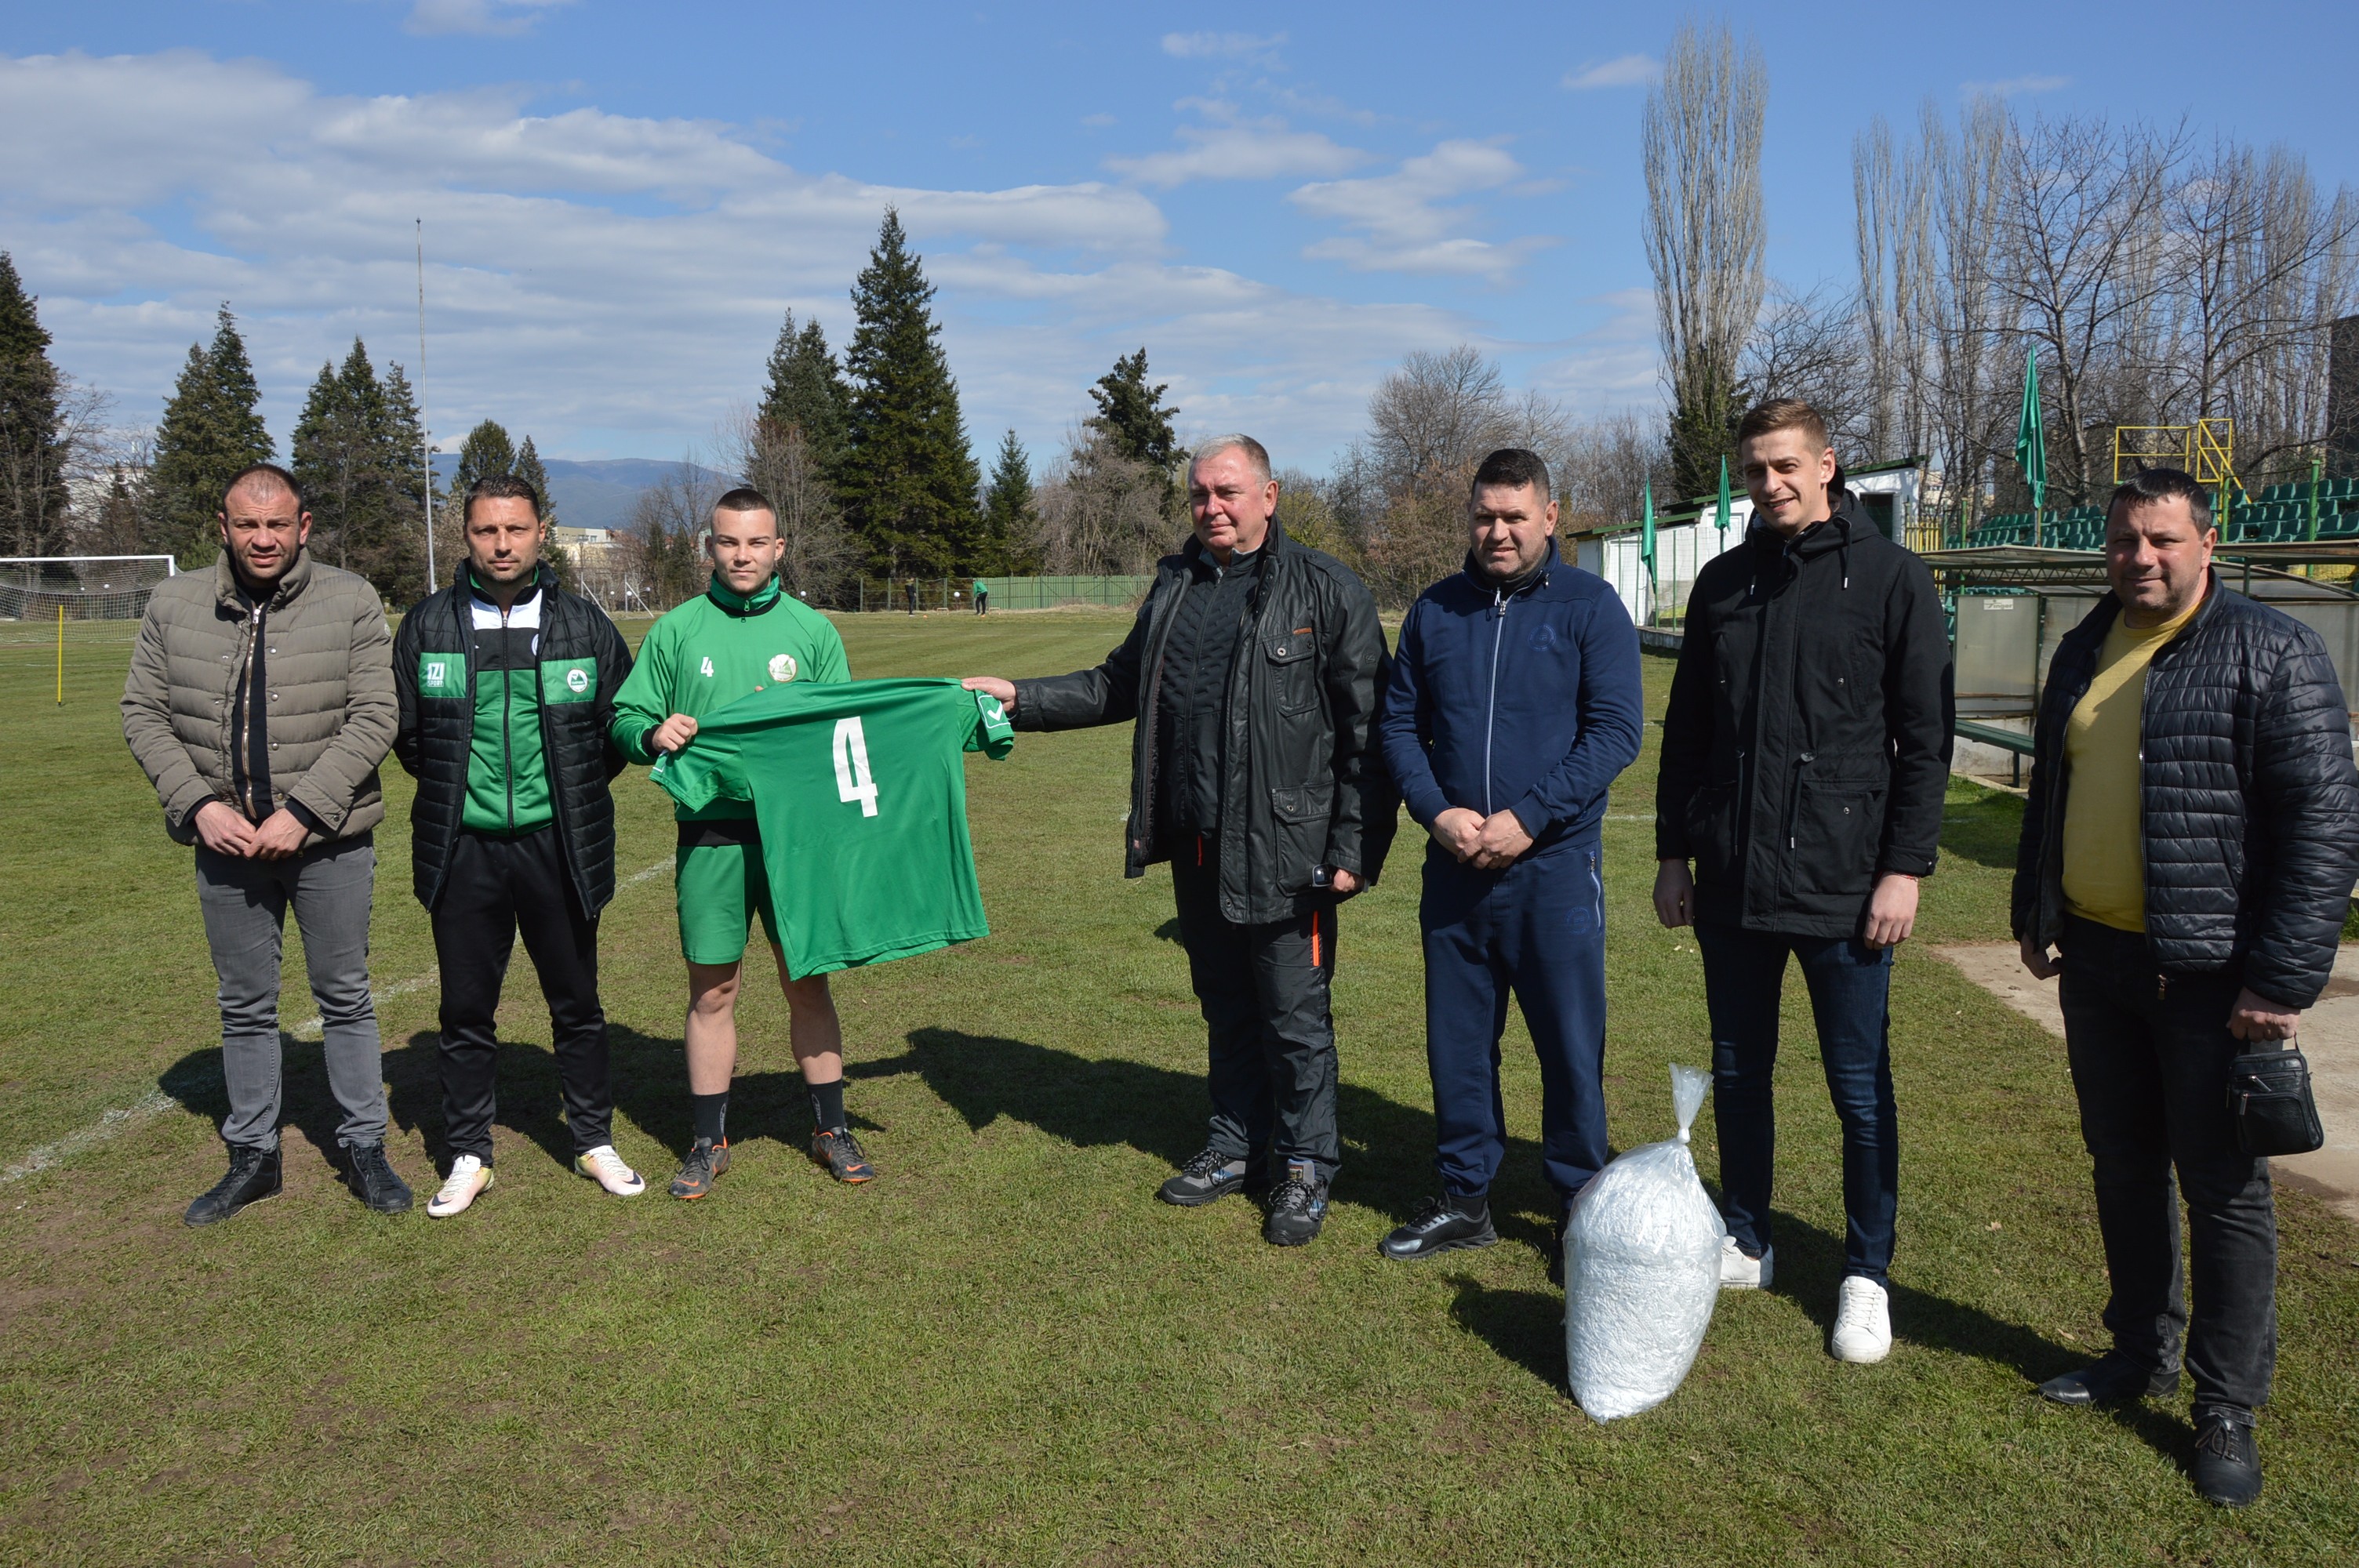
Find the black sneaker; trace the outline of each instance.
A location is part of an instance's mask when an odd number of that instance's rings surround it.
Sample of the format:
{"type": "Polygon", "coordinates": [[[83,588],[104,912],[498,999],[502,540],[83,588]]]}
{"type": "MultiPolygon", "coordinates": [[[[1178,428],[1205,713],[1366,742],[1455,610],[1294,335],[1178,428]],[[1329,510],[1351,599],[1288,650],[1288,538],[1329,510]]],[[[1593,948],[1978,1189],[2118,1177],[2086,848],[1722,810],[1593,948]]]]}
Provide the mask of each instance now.
{"type": "Polygon", "coordinates": [[[1390,1232],[1379,1244],[1379,1251],[1385,1257],[1399,1260],[1415,1260],[1455,1249],[1490,1247],[1498,1240],[1484,1200],[1453,1195],[1444,1197],[1424,1199],[1408,1222],[1390,1232]]]}
{"type": "Polygon", "coordinates": [[[349,1184],[372,1211],[386,1214],[407,1213],[413,1207],[413,1193],[392,1168],[380,1142],[348,1146],[349,1184]]]}
{"type": "Polygon", "coordinates": [[[1179,1173],[1161,1185],[1157,1195],[1163,1202],[1180,1206],[1201,1206],[1253,1185],[1249,1161],[1224,1156],[1208,1147],[1187,1161],[1179,1173]]]}
{"type": "Polygon", "coordinates": [[[231,1217],[251,1204],[278,1194],[282,1187],[282,1155],[277,1149],[264,1150],[245,1146],[232,1146],[228,1172],[212,1188],[194,1201],[184,1213],[184,1224],[191,1227],[211,1225],[231,1217]]]}
{"type": "Polygon", "coordinates": [[[730,1149],[725,1139],[717,1145],[709,1140],[699,1139],[694,1143],[669,1187],[670,1195],[677,1199],[693,1201],[708,1195],[715,1180],[729,1169],[730,1149]]]}
{"type": "Polygon", "coordinates": [[[1303,1246],[1318,1237],[1328,1206],[1329,1184],[1318,1177],[1315,1166],[1305,1162],[1288,1162],[1287,1177],[1273,1189],[1265,1225],[1265,1239],[1273,1246],[1303,1246]]]}
{"type": "Polygon", "coordinates": [[[2225,1508],[2242,1508],[2256,1500],[2262,1492],[2262,1475],[2254,1432],[2254,1413],[2247,1408],[2230,1405],[2199,1406],[2194,1412],[2197,1435],[2191,1473],[2197,1491],[2208,1501],[2225,1508]]]}
{"type": "Polygon", "coordinates": [[[2116,1349],[2106,1352],[2096,1363],[2060,1375],[2039,1385],[2038,1391],[2043,1398],[2068,1406],[2090,1406],[2117,1404],[2176,1394],[2180,1374],[2176,1365],[2165,1369],[2151,1368],[2116,1349]]]}
{"type": "Polygon", "coordinates": [[[848,1184],[860,1184],[874,1180],[876,1173],[848,1127],[814,1130],[809,1152],[813,1161],[828,1170],[836,1181],[848,1184]]]}

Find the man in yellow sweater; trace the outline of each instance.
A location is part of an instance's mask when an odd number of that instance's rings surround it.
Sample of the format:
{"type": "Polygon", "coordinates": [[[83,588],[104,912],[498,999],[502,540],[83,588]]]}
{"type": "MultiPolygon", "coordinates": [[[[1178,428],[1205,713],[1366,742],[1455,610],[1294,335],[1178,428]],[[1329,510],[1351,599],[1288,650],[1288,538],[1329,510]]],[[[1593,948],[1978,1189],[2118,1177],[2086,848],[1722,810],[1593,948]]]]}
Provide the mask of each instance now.
{"type": "Polygon", "coordinates": [[[2109,508],[2105,568],[2112,590],[2059,645],[2043,694],[2015,888],[2014,924],[2025,966],[2041,979],[2060,974],[2069,1059],[2093,1177],[2111,1296],[2104,1316],[2114,1344],[2096,1363],[2049,1379],[2039,1392],[2068,1406],[2119,1402],[2174,1394],[2183,1364],[2194,1381],[2195,1487],[2211,1502],[2241,1507],[2262,1490],[2254,1424],[2274,1371],[2276,1235],[2268,1162],[2240,1150],[2225,1089],[2234,1056],[2290,1037],[2331,972],[2359,857],[2359,783],[2343,697],[2321,641],[2310,629],[2225,587],[2211,568],[2215,535],[2203,491],[2183,471],[2143,472],[2115,491],[2109,508]],[[2191,1241],[2182,1260],[2177,1209],[2185,1196],[2191,1241]]]}

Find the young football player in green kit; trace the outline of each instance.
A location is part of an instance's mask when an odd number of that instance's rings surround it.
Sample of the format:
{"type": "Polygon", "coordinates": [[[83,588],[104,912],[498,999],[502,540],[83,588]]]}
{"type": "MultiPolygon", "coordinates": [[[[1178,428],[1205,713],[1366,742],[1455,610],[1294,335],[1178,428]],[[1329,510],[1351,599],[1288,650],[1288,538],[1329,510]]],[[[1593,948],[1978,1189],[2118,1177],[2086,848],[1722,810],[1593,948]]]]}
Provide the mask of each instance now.
{"type": "MultiPolygon", "coordinates": [[[[790,1044],[810,1096],[815,1120],[810,1156],[843,1183],[865,1183],[875,1174],[848,1127],[844,1112],[840,1022],[825,976],[789,980],[753,807],[745,801],[717,800],[697,812],[678,806],[677,906],[690,995],[684,1036],[695,1129],[692,1148],[669,1189],[676,1199],[701,1199],[730,1164],[724,1117],[738,1045],[734,1011],[752,920],[758,914],[773,950],[790,1015],[790,1044]]],[[[713,509],[709,544],[714,575],[705,593],[667,612],[651,629],[616,699],[612,738],[626,757],[644,763],[690,745],[697,732],[699,718],[765,687],[795,681],[843,682],[850,678],[842,640],[827,619],[782,591],[775,575],[782,552],[775,512],[759,492],[742,487],[723,496],[713,509]]]]}

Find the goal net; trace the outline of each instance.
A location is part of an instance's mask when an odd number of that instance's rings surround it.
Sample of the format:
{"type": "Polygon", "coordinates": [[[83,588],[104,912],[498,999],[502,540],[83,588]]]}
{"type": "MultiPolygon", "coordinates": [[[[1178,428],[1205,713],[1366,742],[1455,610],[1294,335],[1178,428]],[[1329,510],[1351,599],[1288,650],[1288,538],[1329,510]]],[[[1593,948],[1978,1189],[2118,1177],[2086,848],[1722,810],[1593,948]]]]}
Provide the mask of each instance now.
{"type": "Polygon", "coordinates": [[[68,620],[139,619],[155,587],[178,572],[172,556],[151,556],[0,557],[0,619],[55,621],[61,615],[68,620]]]}

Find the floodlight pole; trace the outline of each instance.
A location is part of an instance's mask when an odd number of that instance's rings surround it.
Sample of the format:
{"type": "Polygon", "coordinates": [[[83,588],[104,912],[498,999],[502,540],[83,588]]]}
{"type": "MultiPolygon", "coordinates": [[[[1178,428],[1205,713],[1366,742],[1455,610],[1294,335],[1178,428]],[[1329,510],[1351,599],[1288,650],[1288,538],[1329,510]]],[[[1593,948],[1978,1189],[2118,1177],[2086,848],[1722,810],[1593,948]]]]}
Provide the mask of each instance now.
{"type": "Polygon", "coordinates": [[[428,591],[431,592],[439,584],[434,547],[430,427],[428,420],[425,319],[422,253],[422,218],[416,219],[419,352],[419,397],[421,439],[421,463],[423,470],[428,591]]]}

